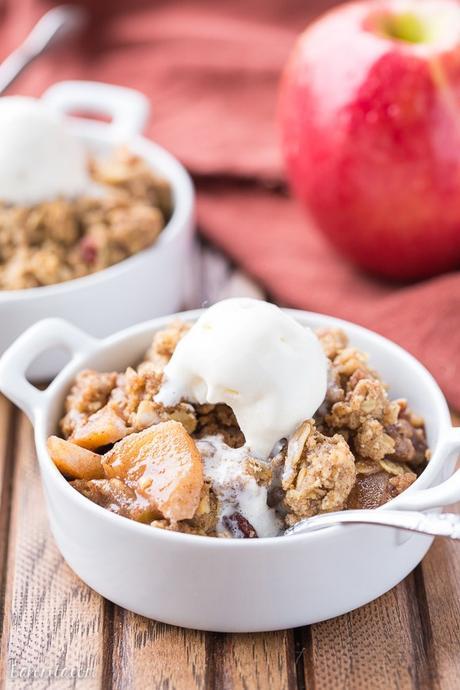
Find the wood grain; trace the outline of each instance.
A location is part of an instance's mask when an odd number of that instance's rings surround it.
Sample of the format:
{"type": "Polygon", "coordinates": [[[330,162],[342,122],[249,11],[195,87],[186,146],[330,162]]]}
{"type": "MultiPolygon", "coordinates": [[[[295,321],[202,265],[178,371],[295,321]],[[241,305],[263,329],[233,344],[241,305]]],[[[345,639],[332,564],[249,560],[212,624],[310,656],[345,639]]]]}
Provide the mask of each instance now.
{"type": "Polygon", "coordinates": [[[6,678],[6,688],[37,689],[48,688],[54,681],[60,690],[82,687],[91,690],[102,686],[104,636],[103,632],[104,614],[104,600],[88,588],[71,572],[58,552],[49,530],[35,456],[31,426],[22,414],[18,426],[17,448],[12,499],[5,599],[4,639],[2,646],[0,677],[6,678]],[[60,678],[51,682],[46,676],[54,673],[57,666],[60,673],[76,673],[89,676],[84,680],[60,678]],[[45,675],[44,679],[14,678],[20,670],[24,674],[37,673],[45,675]]]}
{"type": "Polygon", "coordinates": [[[114,613],[113,660],[112,675],[114,688],[143,689],[147,687],[160,688],[166,687],[170,690],[230,689],[241,690],[261,687],[265,690],[290,690],[296,689],[292,632],[269,633],[254,635],[223,635],[182,629],[152,621],[115,607],[114,613]]]}
{"type": "Polygon", "coordinates": [[[297,687],[295,672],[294,643],[292,630],[260,634],[239,634],[213,635],[211,646],[213,657],[213,682],[211,687],[226,690],[246,690],[254,688],[260,688],[266,690],[291,690],[297,687]]]}
{"type": "Polygon", "coordinates": [[[426,656],[417,608],[415,602],[413,581],[410,575],[405,581],[377,600],[350,613],[332,620],[311,626],[310,634],[305,641],[304,661],[306,686],[321,690],[335,690],[339,688],[354,690],[405,690],[429,687],[425,683],[429,673],[429,661],[426,656]]]}
{"type": "Polygon", "coordinates": [[[113,671],[113,689],[142,690],[149,688],[167,688],[167,690],[198,690],[206,686],[206,633],[178,628],[152,621],[114,606],[113,671]]]}
{"type": "MultiPolygon", "coordinates": [[[[6,580],[10,514],[10,505],[14,460],[14,453],[15,423],[17,415],[16,410],[4,397],[0,395],[0,619],[3,620],[6,580]]],[[[0,629],[0,646],[3,636],[3,625],[0,629]]]]}
{"type": "MultiPolygon", "coordinates": [[[[433,672],[433,683],[432,687],[441,690],[458,690],[460,683],[460,548],[458,543],[437,539],[421,566],[421,575],[418,594],[424,605],[424,624],[430,644],[429,650],[433,672]]],[[[456,512],[460,513],[458,506],[456,512]]]]}
{"type": "MultiPolygon", "coordinates": [[[[424,625],[430,644],[429,652],[433,669],[433,687],[442,690],[458,690],[460,682],[460,548],[459,542],[437,539],[419,568],[419,579],[418,598],[423,603],[424,625]]],[[[460,415],[452,413],[453,425],[460,426],[460,415]]],[[[460,514],[460,503],[448,510],[460,514]]]]}

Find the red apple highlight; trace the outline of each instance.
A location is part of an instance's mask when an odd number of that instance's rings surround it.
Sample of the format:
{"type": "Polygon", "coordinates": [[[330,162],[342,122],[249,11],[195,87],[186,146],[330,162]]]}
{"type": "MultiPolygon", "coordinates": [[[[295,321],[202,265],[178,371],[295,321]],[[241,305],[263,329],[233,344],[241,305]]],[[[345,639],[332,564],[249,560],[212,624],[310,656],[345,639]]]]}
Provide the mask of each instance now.
{"type": "Polygon", "coordinates": [[[330,12],[311,25],[300,37],[283,76],[280,95],[280,116],[283,150],[289,179],[294,191],[306,206],[319,227],[335,246],[359,266],[392,279],[413,279],[460,267],[460,6],[453,0],[415,0],[393,2],[383,1],[346,4],[330,12]]]}

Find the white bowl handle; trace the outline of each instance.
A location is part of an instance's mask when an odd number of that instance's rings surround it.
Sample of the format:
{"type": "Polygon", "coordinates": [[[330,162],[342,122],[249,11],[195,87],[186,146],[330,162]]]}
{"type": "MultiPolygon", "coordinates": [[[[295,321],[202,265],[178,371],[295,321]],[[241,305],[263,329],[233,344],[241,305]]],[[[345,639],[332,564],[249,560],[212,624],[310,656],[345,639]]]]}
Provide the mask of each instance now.
{"type": "MultiPolygon", "coordinates": [[[[390,509],[395,508],[403,510],[417,510],[421,511],[451,505],[460,501],[460,468],[450,477],[442,483],[432,488],[406,493],[403,494],[392,502],[390,509]]],[[[456,451],[460,454],[460,427],[453,427],[448,434],[444,445],[443,452],[446,453],[446,457],[456,451]]]]}
{"type": "Polygon", "coordinates": [[[0,390],[20,408],[26,413],[29,419],[33,422],[37,412],[41,410],[48,399],[50,392],[50,387],[43,391],[39,390],[28,381],[26,377],[28,368],[35,358],[53,347],[63,346],[69,350],[72,356],[72,361],[86,354],[96,347],[99,341],[65,320],[54,318],[50,318],[38,322],[23,333],[8,349],[0,359],[0,390]]]}
{"type": "Polygon", "coordinates": [[[142,132],[150,113],[150,104],[145,95],[134,89],[97,82],[76,80],[59,82],[52,86],[43,93],[42,98],[55,109],[64,114],[70,114],[74,111],[85,111],[89,114],[110,116],[111,120],[109,124],[89,120],[84,123],[89,128],[106,128],[115,144],[126,142],[142,132]]]}

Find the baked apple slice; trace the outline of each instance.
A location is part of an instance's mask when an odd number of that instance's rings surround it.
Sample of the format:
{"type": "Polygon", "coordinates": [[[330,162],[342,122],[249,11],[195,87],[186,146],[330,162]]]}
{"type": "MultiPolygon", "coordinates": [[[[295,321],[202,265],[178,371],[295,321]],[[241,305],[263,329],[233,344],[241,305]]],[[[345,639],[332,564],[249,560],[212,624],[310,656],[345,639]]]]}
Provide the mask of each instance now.
{"type": "Polygon", "coordinates": [[[153,507],[157,509],[164,518],[174,522],[192,518],[198,508],[203,481],[203,472],[201,456],[193,440],[180,422],[170,420],[153,426],[141,432],[130,434],[118,442],[102,459],[104,470],[107,477],[122,479],[140,495],[148,499],[153,507]]]}
{"type": "Polygon", "coordinates": [[[95,453],[56,436],[50,436],[47,441],[47,447],[50,457],[61,473],[70,479],[100,479],[104,477],[104,473],[101,461],[101,456],[95,453]]]}
{"type": "Polygon", "coordinates": [[[70,439],[74,444],[90,450],[94,450],[101,447],[113,444],[123,438],[129,431],[124,420],[112,405],[108,404],[102,408],[87,419],[84,423],[77,425],[70,439]]]}

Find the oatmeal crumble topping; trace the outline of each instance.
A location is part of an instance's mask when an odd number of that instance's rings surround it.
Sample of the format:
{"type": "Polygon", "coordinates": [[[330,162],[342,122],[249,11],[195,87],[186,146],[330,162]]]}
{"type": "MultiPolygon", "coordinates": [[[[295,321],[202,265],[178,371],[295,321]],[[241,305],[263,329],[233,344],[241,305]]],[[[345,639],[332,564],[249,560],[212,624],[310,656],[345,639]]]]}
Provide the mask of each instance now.
{"type": "Polygon", "coordinates": [[[175,321],[169,326],[162,330],[157,332],[154,336],[152,344],[146,354],[146,360],[152,362],[156,371],[162,372],[164,368],[169,361],[179,341],[186,333],[190,328],[190,324],[179,321],[175,321]]]}
{"type": "Polygon", "coordinates": [[[159,528],[193,534],[231,538],[251,538],[274,535],[303,518],[322,512],[354,508],[375,508],[407,489],[423,470],[429,457],[423,420],[409,410],[406,400],[392,400],[378,374],[369,367],[367,356],[349,345],[345,334],[339,330],[320,330],[318,334],[329,361],[329,382],[326,398],[314,418],[305,420],[288,441],[282,440],[267,463],[250,457],[244,444],[245,440],[232,411],[227,405],[195,404],[184,401],[168,409],[154,400],[162,381],[163,370],[178,343],[190,326],[177,321],[156,334],[143,362],[120,373],[83,370],[76,378],[65,403],[65,415],[61,422],[62,439],[51,437],[48,443],[51,457],[76,490],[108,510],[159,528]]]}
{"type": "Polygon", "coordinates": [[[105,406],[108,401],[109,396],[116,384],[117,378],[117,372],[105,373],[101,373],[89,370],[84,370],[78,374],[65,403],[66,414],[61,421],[61,429],[65,438],[69,438],[77,427],[86,422],[89,417],[105,406]]]}
{"type": "Polygon", "coordinates": [[[349,446],[341,435],[337,434],[332,437],[325,436],[316,430],[313,421],[304,423],[288,443],[285,468],[282,479],[282,487],[285,492],[284,505],[287,511],[286,522],[290,525],[305,517],[309,517],[318,513],[343,509],[347,498],[354,484],[356,476],[355,462],[349,446]]]}
{"type": "Polygon", "coordinates": [[[101,185],[100,193],[69,199],[59,198],[30,207],[14,206],[0,203],[0,289],[15,290],[50,285],[81,277],[108,267],[150,246],[157,238],[172,213],[171,191],[168,182],[154,174],[150,167],[140,158],[121,148],[107,160],[91,160],[91,173],[94,181],[101,185]]]}

